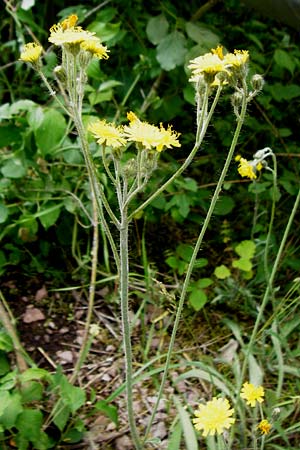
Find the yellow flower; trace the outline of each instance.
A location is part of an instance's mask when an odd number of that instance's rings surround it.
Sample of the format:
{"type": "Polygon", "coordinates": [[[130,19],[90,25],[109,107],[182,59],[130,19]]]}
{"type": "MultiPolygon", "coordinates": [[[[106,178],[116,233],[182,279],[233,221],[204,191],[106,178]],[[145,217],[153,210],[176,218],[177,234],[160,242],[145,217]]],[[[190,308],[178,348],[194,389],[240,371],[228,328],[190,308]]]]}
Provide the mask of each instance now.
{"type": "Polygon", "coordinates": [[[246,159],[241,157],[239,160],[239,164],[238,171],[242,177],[247,177],[250,179],[255,179],[257,178],[254,167],[253,163],[250,162],[246,159]]]}
{"type": "Polygon", "coordinates": [[[41,46],[33,42],[32,42],[25,45],[19,59],[25,62],[29,62],[34,63],[38,61],[41,55],[42,51],[43,50],[41,46]]]}
{"type": "Polygon", "coordinates": [[[261,403],[264,401],[264,390],[262,386],[257,387],[252,384],[248,382],[245,382],[242,389],[240,394],[241,398],[245,399],[248,405],[252,406],[250,407],[255,407],[256,403],[256,402],[261,403]]]}
{"type": "Polygon", "coordinates": [[[205,74],[214,75],[220,72],[226,72],[227,70],[223,60],[219,56],[218,54],[214,53],[208,53],[198,57],[190,61],[188,67],[192,72],[192,76],[189,81],[197,81],[199,75],[205,74]]]}
{"type": "Polygon", "coordinates": [[[196,418],[193,419],[193,423],[196,429],[203,432],[203,436],[213,435],[217,433],[217,434],[221,434],[224,430],[230,428],[235,421],[232,417],[234,411],[230,407],[229,401],[227,399],[219,398],[214,397],[212,400],[203,405],[199,405],[198,409],[195,413],[196,418]]]}
{"type": "Polygon", "coordinates": [[[248,62],[249,58],[249,52],[245,50],[234,50],[234,55],[233,53],[229,53],[224,56],[224,63],[228,65],[228,66],[232,66],[237,68],[243,66],[248,62]]]}
{"type": "Polygon", "coordinates": [[[71,28],[75,26],[78,20],[78,16],[75,14],[73,14],[69,16],[61,22],[61,26],[63,30],[65,30],[69,28],[71,28]]]}
{"type": "Polygon", "coordinates": [[[88,125],[88,130],[93,134],[97,141],[100,145],[105,143],[106,145],[114,148],[118,148],[122,146],[126,145],[126,139],[124,138],[123,131],[122,127],[118,127],[113,124],[109,124],[104,120],[98,120],[88,125]]]}
{"type": "Polygon", "coordinates": [[[178,140],[179,134],[172,130],[170,125],[167,130],[160,123],[160,128],[145,122],[140,121],[134,113],[131,112],[126,115],[130,121],[129,126],[124,126],[124,133],[128,141],[133,141],[141,144],[147,149],[155,148],[159,152],[163,150],[165,147],[170,148],[173,146],[180,147],[181,145],[178,140]]]}
{"type": "Polygon", "coordinates": [[[50,42],[58,46],[65,44],[79,44],[84,41],[89,40],[94,40],[98,41],[98,37],[94,37],[95,33],[87,31],[83,29],[79,26],[75,26],[77,19],[77,15],[72,15],[60,23],[53,25],[50,29],[50,36],[48,39],[50,42]]]}
{"type": "Polygon", "coordinates": [[[80,47],[84,50],[89,52],[95,57],[99,59],[108,59],[107,48],[101,44],[100,40],[98,38],[98,41],[94,39],[84,40],[80,45],[80,47]]]}
{"type": "Polygon", "coordinates": [[[259,423],[258,428],[261,432],[261,433],[265,435],[269,434],[272,427],[272,425],[267,421],[269,420],[264,419],[259,423]]]}

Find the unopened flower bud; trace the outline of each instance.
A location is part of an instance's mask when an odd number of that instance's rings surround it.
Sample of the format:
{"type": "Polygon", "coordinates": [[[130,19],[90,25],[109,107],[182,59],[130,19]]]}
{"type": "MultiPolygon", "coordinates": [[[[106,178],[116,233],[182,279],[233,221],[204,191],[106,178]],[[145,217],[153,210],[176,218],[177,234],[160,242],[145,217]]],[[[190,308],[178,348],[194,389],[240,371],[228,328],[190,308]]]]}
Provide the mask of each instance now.
{"type": "Polygon", "coordinates": [[[256,74],[252,77],[251,82],[252,86],[255,91],[259,91],[262,90],[264,84],[264,80],[262,76],[258,74],[256,74]]]}
{"type": "Polygon", "coordinates": [[[237,91],[233,93],[231,97],[231,102],[234,109],[239,109],[241,107],[243,100],[243,95],[239,92],[237,91]]]}
{"type": "Polygon", "coordinates": [[[57,77],[62,83],[65,83],[67,78],[65,69],[60,65],[59,65],[54,68],[54,73],[57,77]]]}

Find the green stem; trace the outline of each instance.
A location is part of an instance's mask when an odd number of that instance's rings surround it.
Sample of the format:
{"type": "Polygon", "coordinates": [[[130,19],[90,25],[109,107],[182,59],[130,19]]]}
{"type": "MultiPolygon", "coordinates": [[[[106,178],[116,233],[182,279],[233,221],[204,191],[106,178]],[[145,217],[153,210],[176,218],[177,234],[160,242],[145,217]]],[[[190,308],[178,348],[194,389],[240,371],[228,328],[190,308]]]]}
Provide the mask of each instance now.
{"type": "MultiPolygon", "coordinates": [[[[141,205],[133,212],[129,216],[129,221],[137,214],[141,211],[147,206],[159,195],[180,175],[182,174],[192,161],[202,142],[207,130],[209,124],[222,90],[222,86],[219,86],[214,99],[213,103],[209,112],[207,116],[204,114],[206,110],[204,104],[202,108],[203,114],[203,120],[199,125],[197,129],[196,141],[194,146],[192,150],[180,168],[156,191],[141,205]]],[[[205,99],[206,105],[208,98],[208,90],[205,95],[205,99]]]]}
{"type": "Polygon", "coordinates": [[[88,307],[82,344],[79,353],[70,381],[72,384],[75,380],[80,370],[88,352],[90,346],[89,341],[90,328],[92,317],[94,304],[96,283],[97,272],[98,258],[99,236],[98,215],[97,201],[92,193],[93,220],[93,229],[92,258],[92,263],[89,288],[88,307]]]}
{"type": "Polygon", "coordinates": [[[129,272],[128,249],[128,227],[127,206],[120,205],[121,218],[120,235],[120,288],[121,310],[123,337],[123,343],[125,359],[126,389],[126,395],[128,419],[132,439],[136,450],[142,450],[142,448],[138,434],[135,421],[133,405],[133,380],[132,357],[131,338],[129,312],[128,297],[129,272]]]}
{"type": "Polygon", "coordinates": [[[251,354],[252,348],[256,338],[258,331],[259,326],[263,316],[264,311],[268,302],[273,286],[274,281],[284,249],[288,236],[290,229],[300,202],[300,187],[292,210],[287,224],[282,238],[281,243],[276,256],[270,276],[260,308],[253,329],[247,349],[244,360],[241,373],[241,377],[237,392],[239,392],[243,382],[245,375],[248,363],[249,355],[251,354]]]}
{"type": "Polygon", "coordinates": [[[170,363],[173,349],[184,303],[186,296],[195,262],[207,228],[209,224],[225,179],[227,172],[235,150],[240,132],[243,124],[247,108],[247,89],[245,85],[243,100],[240,115],[238,119],[236,128],[230,148],[221,174],[219,179],[208,211],[201,230],[194,248],[193,252],[187,271],[182,290],[179,301],[173,328],[168,350],[164,371],[159,391],[156,402],[154,406],[152,414],[147,427],[145,439],[146,440],[148,435],[161,398],[165,383],[166,383],[170,363]]]}

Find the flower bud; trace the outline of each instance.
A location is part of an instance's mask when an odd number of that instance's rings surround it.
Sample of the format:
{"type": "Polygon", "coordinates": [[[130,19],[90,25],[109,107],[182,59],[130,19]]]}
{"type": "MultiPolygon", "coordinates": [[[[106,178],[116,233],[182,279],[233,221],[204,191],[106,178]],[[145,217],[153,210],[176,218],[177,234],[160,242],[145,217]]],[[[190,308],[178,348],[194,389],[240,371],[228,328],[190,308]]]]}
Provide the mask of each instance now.
{"type": "Polygon", "coordinates": [[[262,90],[264,84],[264,80],[262,76],[258,74],[256,74],[252,77],[251,82],[251,84],[253,88],[255,91],[259,91],[262,90]]]}

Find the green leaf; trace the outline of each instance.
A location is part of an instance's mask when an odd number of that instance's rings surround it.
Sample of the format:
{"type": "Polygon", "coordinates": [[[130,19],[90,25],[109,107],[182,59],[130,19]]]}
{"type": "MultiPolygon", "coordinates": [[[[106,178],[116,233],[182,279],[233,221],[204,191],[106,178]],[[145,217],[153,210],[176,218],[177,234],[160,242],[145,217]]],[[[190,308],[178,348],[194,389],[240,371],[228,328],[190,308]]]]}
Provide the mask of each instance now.
{"type": "Polygon", "coordinates": [[[44,116],[39,126],[35,131],[35,137],[36,143],[43,157],[46,157],[47,155],[51,155],[61,142],[66,132],[67,125],[64,116],[58,111],[54,109],[48,109],[44,114],[44,116]]]}
{"type": "Polygon", "coordinates": [[[174,402],[178,411],[181,424],[184,436],[185,442],[186,447],[185,445],[186,450],[198,450],[198,447],[197,440],[194,427],[192,423],[189,415],[185,409],[182,406],[178,398],[174,396],[174,402]]]}
{"type": "Polygon", "coordinates": [[[177,31],[174,31],[166,36],[158,45],[157,50],[156,57],[161,66],[164,70],[169,71],[176,67],[184,64],[185,56],[187,51],[186,48],[186,39],[183,34],[177,31]]]}
{"type": "Polygon", "coordinates": [[[10,352],[13,350],[13,345],[12,341],[10,337],[4,330],[0,330],[0,349],[1,351],[10,352]]]}
{"type": "Polygon", "coordinates": [[[14,158],[9,160],[2,166],[1,171],[4,177],[11,178],[15,179],[24,177],[26,175],[27,169],[22,160],[18,158],[14,158]]]}
{"type": "Polygon", "coordinates": [[[71,414],[71,410],[70,409],[67,405],[63,405],[61,402],[59,405],[60,406],[57,413],[55,415],[53,421],[54,423],[62,433],[66,425],[67,424],[71,414]]]}
{"type": "Polygon", "coordinates": [[[189,296],[189,302],[196,312],[202,309],[206,303],[207,301],[207,296],[203,290],[202,290],[197,289],[193,290],[189,296]]]}
{"type": "Polygon", "coordinates": [[[40,383],[36,381],[32,381],[27,383],[22,387],[22,402],[24,403],[28,403],[34,401],[38,401],[42,400],[43,392],[43,385],[40,383]]]}
{"type": "Polygon", "coordinates": [[[41,209],[37,215],[41,223],[46,230],[51,226],[55,224],[60,214],[61,206],[61,204],[57,204],[47,203],[41,207],[41,209]]]}
{"type": "Polygon", "coordinates": [[[38,441],[40,437],[43,421],[43,415],[41,411],[34,409],[26,408],[28,409],[24,409],[18,417],[16,423],[16,427],[24,438],[32,442],[38,441]]]}
{"type": "Polygon", "coordinates": [[[100,400],[95,404],[95,408],[96,410],[101,412],[107,416],[112,421],[118,426],[118,410],[116,406],[109,404],[104,400],[100,400]]]}
{"type": "Polygon", "coordinates": [[[0,203],[0,223],[4,223],[7,219],[8,215],[8,208],[2,203],[0,203]]]}
{"type": "Polygon", "coordinates": [[[9,372],[10,366],[8,359],[5,352],[0,351],[0,376],[2,376],[9,372]]]}
{"type": "Polygon", "coordinates": [[[9,401],[7,405],[3,414],[3,416],[0,420],[2,424],[6,429],[10,429],[16,425],[16,423],[18,416],[22,413],[23,409],[23,407],[21,401],[21,397],[19,393],[10,393],[9,396],[9,401]]]}
{"type": "Polygon", "coordinates": [[[191,258],[192,258],[193,250],[192,246],[191,246],[187,244],[180,244],[176,249],[176,254],[180,256],[184,261],[189,262],[190,262],[191,258]]]}
{"type": "Polygon", "coordinates": [[[203,278],[199,279],[196,283],[197,287],[200,288],[204,289],[205,288],[211,285],[212,283],[213,285],[213,280],[209,278],[203,278]]]}
{"type": "Polygon", "coordinates": [[[59,382],[61,393],[61,398],[64,404],[69,407],[72,413],[74,413],[85,403],[86,397],[85,391],[79,387],[73,386],[64,375],[62,375],[59,382]]]}
{"type": "Polygon", "coordinates": [[[246,258],[241,258],[237,260],[235,260],[232,262],[232,266],[241,270],[247,272],[251,271],[253,265],[252,264],[250,260],[246,258]]]}
{"type": "Polygon", "coordinates": [[[201,23],[187,22],[186,25],[186,30],[188,37],[197,43],[197,44],[204,45],[208,48],[212,48],[217,46],[220,42],[220,36],[215,33],[206,25],[201,23]]]}
{"type": "Polygon", "coordinates": [[[219,198],[215,209],[214,212],[214,214],[221,216],[229,214],[233,209],[235,205],[235,203],[232,197],[226,196],[224,195],[219,198]]]}
{"type": "Polygon", "coordinates": [[[9,404],[10,400],[10,393],[7,391],[0,391],[0,417],[2,416],[6,408],[9,404]]]}
{"type": "Polygon", "coordinates": [[[241,257],[246,259],[250,259],[254,257],[256,246],[254,242],[250,240],[244,240],[235,247],[235,252],[241,257]]]}
{"type": "Polygon", "coordinates": [[[151,43],[155,45],[159,44],[162,40],[162,39],[166,37],[169,26],[168,22],[163,14],[160,15],[155,17],[150,18],[150,19],[147,24],[146,29],[146,33],[148,38],[151,43]]]}
{"type": "Polygon", "coordinates": [[[174,428],[171,433],[171,435],[168,441],[168,445],[167,450],[180,450],[180,446],[182,434],[182,427],[180,422],[177,422],[174,428]]]}
{"type": "Polygon", "coordinates": [[[277,65],[286,69],[293,75],[296,65],[295,61],[293,60],[288,52],[281,49],[276,49],[274,53],[274,59],[277,65]]]}
{"type": "Polygon", "coordinates": [[[229,269],[224,265],[219,265],[221,266],[216,267],[214,271],[214,275],[219,279],[225,279],[229,277],[230,277],[231,273],[229,269]]]}
{"type": "Polygon", "coordinates": [[[276,101],[289,100],[300,96],[300,86],[295,84],[283,85],[285,84],[280,83],[276,83],[270,87],[270,91],[273,97],[276,101]]]}

